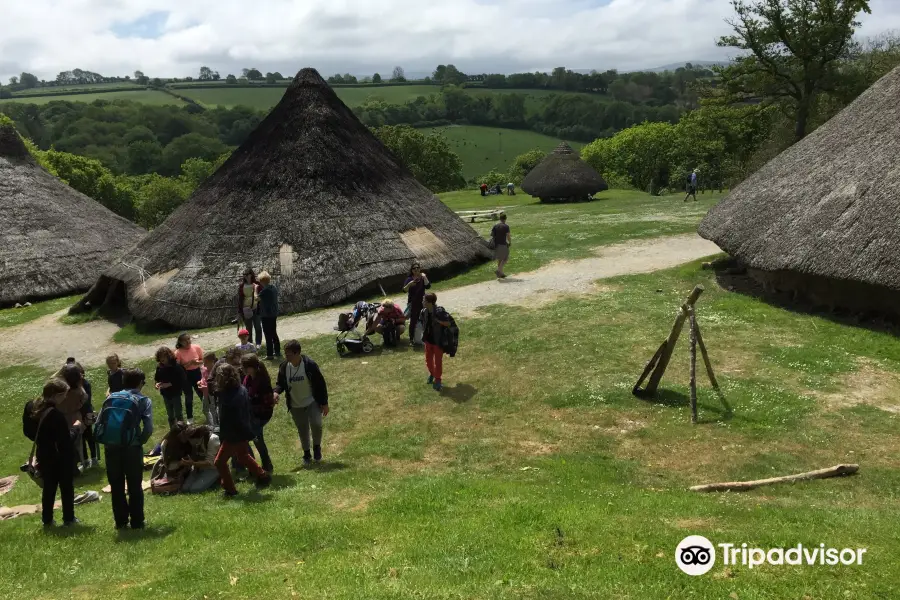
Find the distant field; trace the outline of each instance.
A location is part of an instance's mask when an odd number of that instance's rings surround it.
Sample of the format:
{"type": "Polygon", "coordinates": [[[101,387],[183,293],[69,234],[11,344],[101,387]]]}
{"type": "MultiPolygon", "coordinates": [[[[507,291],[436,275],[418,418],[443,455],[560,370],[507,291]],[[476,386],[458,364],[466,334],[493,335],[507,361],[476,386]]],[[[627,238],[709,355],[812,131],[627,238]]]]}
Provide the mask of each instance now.
{"type": "Polygon", "coordinates": [[[102,83],[86,85],[82,84],[76,84],[63,86],[45,87],[41,87],[24,90],[15,93],[14,97],[30,96],[57,92],[90,90],[93,91],[104,92],[108,90],[144,90],[147,86],[141,86],[134,83],[122,82],[120,83],[102,83]]]}
{"type": "MultiPolygon", "coordinates": [[[[286,88],[222,88],[206,89],[199,88],[180,88],[177,92],[208,106],[219,106],[228,107],[243,105],[263,110],[271,109],[283,96],[286,88]]],[[[439,92],[438,86],[422,85],[412,85],[410,86],[364,87],[343,87],[335,88],[338,95],[347,105],[352,107],[361,105],[368,97],[375,96],[390,104],[402,104],[421,96],[426,96],[439,92]]]]}
{"type": "Polygon", "coordinates": [[[98,93],[45,96],[35,97],[25,96],[2,100],[0,102],[13,102],[37,104],[45,104],[55,101],[84,102],[88,103],[98,100],[112,101],[117,100],[128,100],[158,105],[183,105],[183,101],[163,92],[152,90],[140,89],[142,90],[128,90],[98,93]]]}
{"type": "MultiPolygon", "coordinates": [[[[484,174],[491,170],[506,171],[517,156],[535,148],[550,152],[560,143],[558,139],[531,131],[473,126],[449,126],[429,130],[442,132],[451,147],[462,159],[466,179],[484,174]]],[[[573,148],[579,149],[584,145],[576,142],[569,142],[573,148]]]]}

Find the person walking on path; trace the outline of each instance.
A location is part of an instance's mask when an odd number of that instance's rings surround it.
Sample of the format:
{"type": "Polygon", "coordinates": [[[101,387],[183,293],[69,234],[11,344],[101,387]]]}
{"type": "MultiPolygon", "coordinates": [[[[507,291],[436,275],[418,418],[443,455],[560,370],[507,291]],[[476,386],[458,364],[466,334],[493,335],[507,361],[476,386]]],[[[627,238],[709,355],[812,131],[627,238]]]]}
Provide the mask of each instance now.
{"type": "Polygon", "coordinates": [[[431,284],[426,273],[422,271],[421,266],[417,263],[413,263],[410,269],[409,275],[404,283],[403,289],[408,295],[408,300],[405,314],[409,319],[409,337],[411,346],[416,344],[416,333],[418,322],[418,317],[422,311],[426,290],[431,288],[431,284]]]}
{"type": "Polygon", "coordinates": [[[511,243],[511,233],[509,225],[507,223],[507,217],[505,213],[499,214],[500,222],[494,225],[491,231],[491,240],[493,244],[495,257],[497,261],[497,268],[495,272],[498,278],[506,278],[504,268],[509,259],[509,250],[511,243]]]}
{"type": "Polygon", "coordinates": [[[174,352],[167,347],[160,347],[156,352],[155,357],[157,364],[154,380],[156,388],[163,398],[170,430],[178,422],[183,420],[181,397],[185,387],[186,376],[183,368],[178,364],[174,352]]]}
{"type": "Polygon", "coordinates": [[[255,435],[253,441],[259,453],[262,467],[266,472],[271,474],[274,469],[264,437],[264,428],[272,418],[275,404],[274,393],[270,376],[265,365],[255,353],[242,357],[242,365],[245,375],[243,384],[248,393],[251,409],[251,422],[255,435]]]}
{"type": "Polygon", "coordinates": [[[424,298],[424,307],[420,315],[420,325],[423,329],[423,336],[426,352],[426,364],[429,374],[427,383],[433,386],[434,391],[442,391],[443,359],[444,350],[442,346],[443,336],[443,329],[451,326],[450,315],[441,307],[436,305],[437,297],[435,293],[427,293],[424,298]]]}
{"type": "Polygon", "coordinates": [[[266,360],[276,360],[281,358],[281,346],[277,331],[277,319],[279,311],[278,300],[278,288],[271,283],[271,275],[264,270],[259,276],[260,289],[258,294],[259,300],[259,310],[266,346],[266,360]]]}
{"type": "Polygon", "coordinates": [[[250,454],[249,442],[256,437],[253,431],[250,402],[246,389],[242,386],[238,369],[229,364],[223,364],[216,371],[216,387],[220,403],[220,427],[219,436],[221,444],[215,459],[215,464],[220,477],[225,497],[232,497],[238,494],[229,467],[229,459],[234,458],[257,478],[257,488],[267,487],[271,482],[271,476],[263,470],[250,454]]]}
{"type": "Polygon", "coordinates": [[[45,527],[54,526],[53,512],[57,489],[60,493],[64,526],[72,526],[79,522],[75,516],[74,505],[75,442],[82,424],[77,420],[71,428],[67,418],[57,407],[63,402],[69,389],[68,383],[55,377],[44,385],[41,398],[26,403],[22,419],[24,435],[35,443],[35,452],[36,464],[43,478],[42,501],[42,520],[45,527]]]}
{"type": "Polygon", "coordinates": [[[697,199],[696,195],[698,182],[698,175],[699,169],[694,169],[689,177],[687,189],[687,193],[683,202],[687,202],[688,198],[692,196],[696,203],[697,199]]]}
{"type": "Polygon", "coordinates": [[[125,529],[130,523],[131,529],[143,529],[145,525],[143,485],[143,446],[150,438],[153,432],[152,401],[141,392],[145,382],[145,374],[139,369],[125,369],[123,377],[124,390],[112,394],[106,400],[98,418],[97,432],[99,441],[105,445],[105,459],[107,476],[111,490],[111,502],[116,529],[125,529]],[[116,412],[128,404],[140,418],[131,424],[132,431],[122,431],[114,427],[126,428],[128,420],[121,421],[116,412]],[[109,443],[113,440],[130,439],[130,443],[109,443]]]}
{"type": "Polygon", "coordinates": [[[260,347],[262,343],[262,329],[260,315],[258,309],[258,301],[259,283],[253,269],[247,269],[244,273],[239,286],[238,295],[238,302],[239,322],[243,323],[245,328],[252,333],[255,333],[255,344],[260,347]]]}
{"type": "Polygon", "coordinates": [[[311,358],[302,354],[302,348],[299,341],[291,340],[284,345],[285,361],[280,366],[274,391],[276,403],[281,393],[286,394],[286,404],[296,426],[304,453],[303,462],[308,465],[313,459],[318,462],[322,457],[321,445],[323,430],[323,420],[329,413],[327,385],[319,367],[311,358]]]}
{"type": "Polygon", "coordinates": [[[194,391],[200,400],[203,396],[200,384],[202,376],[201,368],[203,364],[204,351],[200,346],[193,344],[191,336],[185,332],[178,337],[174,354],[179,365],[184,369],[185,375],[184,395],[185,399],[185,409],[188,425],[193,425],[193,407],[194,391]]]}

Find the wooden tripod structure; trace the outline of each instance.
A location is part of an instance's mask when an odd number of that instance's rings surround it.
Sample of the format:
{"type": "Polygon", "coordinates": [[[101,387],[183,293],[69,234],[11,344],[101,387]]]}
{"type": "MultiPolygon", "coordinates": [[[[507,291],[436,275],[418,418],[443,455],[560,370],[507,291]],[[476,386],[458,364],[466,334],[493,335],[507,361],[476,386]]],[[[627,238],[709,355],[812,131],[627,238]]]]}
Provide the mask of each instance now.
{"type": "Polygon", "coordinates": [[[647,364],[632,391],[636,397],[655,397],[660,382],[667,368],[686,321],[690,323],[690,404],[693,424],[697,422],[696,363],[696,351],[699,346],[709,380],[725,408],[727,413],[731,414],[731,409],[720,389],[698,326],[694,307],[697,300],[704,290],[703,286],[697,285],[680,308],[670,333],[647,364]],[[649,374],[651,377],[643,390],[641,386],[649,374]]]}

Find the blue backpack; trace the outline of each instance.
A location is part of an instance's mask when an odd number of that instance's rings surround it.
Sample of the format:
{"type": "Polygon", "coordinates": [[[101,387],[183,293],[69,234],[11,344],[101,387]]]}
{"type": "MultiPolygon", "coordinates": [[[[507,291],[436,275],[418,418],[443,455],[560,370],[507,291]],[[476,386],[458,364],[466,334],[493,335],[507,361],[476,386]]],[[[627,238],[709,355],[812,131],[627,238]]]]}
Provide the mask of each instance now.
{"type": "Polygon", "coordinates": [[[115,446],[132,446],[138,438],[141,419],[141,409],[140,400],[138,396],[129,391],[120,391],[112,394],[107,398],[103,405],[94,428],[95,440],[101,444],[115,446]]]}

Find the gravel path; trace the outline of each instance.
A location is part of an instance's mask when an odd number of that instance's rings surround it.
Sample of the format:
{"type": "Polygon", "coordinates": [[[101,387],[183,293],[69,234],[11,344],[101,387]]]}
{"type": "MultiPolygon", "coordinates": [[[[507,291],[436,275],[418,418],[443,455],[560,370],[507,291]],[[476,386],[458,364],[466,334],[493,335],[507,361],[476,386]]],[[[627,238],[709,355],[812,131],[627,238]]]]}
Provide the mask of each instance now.
{"type": "MultiPolygon", "coordinates": [[[[439,303],[457,315],[473,317],[479,308],[493,304],[530,304],[564,295],[589,291],[596,280],[628,274],[645,273],[668,268],[720,252],[716,245],[692,234],[621,243],[597,248],[595,257],[573,261],[556,261],[534,272],[516,274],[503,281],[489,281],[440,292],[439,303]]],[[[128,364],[151,357],[158,345],[175,343],[168,336],[152,344],[128,345],[114,343],[110,340],[118,329],[117,325],[104,321],[96,321],[78,325],[62,325],[58,320],[60,312],[17,327],[0,330],[0,365],[31,364],[52,368],[62,364],[67,356],[75,356],[85,367],[103,365],[107,355],[115,351],[128,364]]],[[[333,333],[338,307],[329,310],[281,318],[278,325],[280,339],[285,340],[333,333]]],[[[219,330],[200,334],[195,339],[205,348],[222,348],[235,342],[235,330],[232,325],[219,330]]]]}

